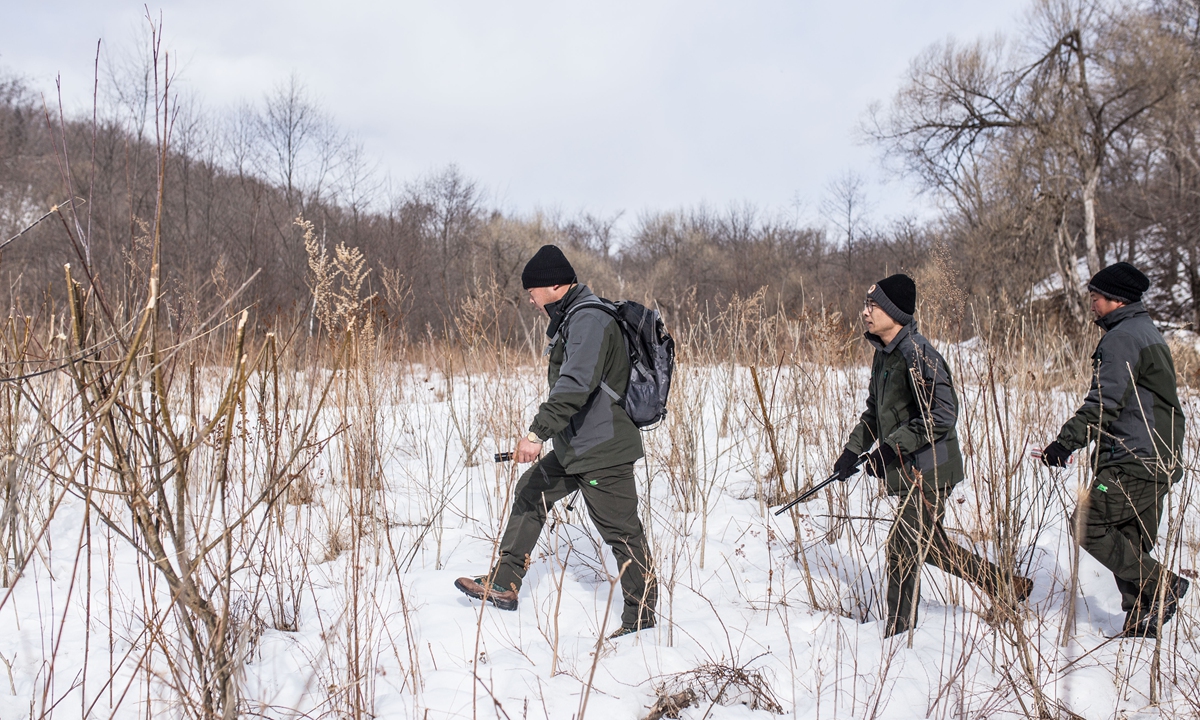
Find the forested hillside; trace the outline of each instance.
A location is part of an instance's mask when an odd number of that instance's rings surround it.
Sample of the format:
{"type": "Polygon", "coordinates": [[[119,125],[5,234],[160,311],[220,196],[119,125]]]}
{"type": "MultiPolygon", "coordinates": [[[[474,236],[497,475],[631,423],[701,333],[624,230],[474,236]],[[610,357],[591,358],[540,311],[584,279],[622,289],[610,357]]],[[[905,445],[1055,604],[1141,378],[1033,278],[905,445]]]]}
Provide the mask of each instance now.
{"type": "MultiPolygon", "coordinates": [[[[61,114],[52,88],[32,87],[11,70],[0,83],[0,234],[10,238],[57,204],[61,211],[3,250],[0,267],[15,296],[27,307],[61,279],[63,263],[85,255],[96,275],[114,279],[141,272],[159,192],[165,297],[174,315],[203,315],[259,268],[262,272],[241,296],[265,315],[306,312],[308,266],[296,217],[312,221],[322,243],[360,248],[371,269],[366,281],[388,326],[412,335],[452,333],[450,316],[483,296],[498,312],[496,331],[509,340],[519,339],[519,268],[532,249],[548,241],[569,247],[585,280],[604,293],[653,300],[677,323],[761,290],[771,310],[854,312],[863,286],[891,271],[907,269],[934,292],[925,295],[968,321],[979,311],[1020,312],[1048,296],[1037,284],[1057,275],[1079,289],[1085,279],[1073,259],[1086,260],[1088,273],[1121,258],[1143,265],[1157,284],[1150,305],[1159,320],[1195,326],[1200,313],[1200,226],[1196,211],[1200,181],[1200,10],[1194,0],[1159,0],[1151,3],[1035,3],[1020,37],[943,42],[914,59],[900,92],[864,115],[863,136],[876,144],[887,163],[938,201],[941,213],[930,219],[872,217],[861,180],[851,174],[832,183],[814,213],[753,206],[630,209],[626,215],[502,211],[486,189],[451,165],[416,178],[386,178],[361,144],[337,128],[336,115],[294,78],[234,111],[207,110],[201,99],[162,91],[171,74],[148,61],[101,68],[96,113],[61,114]],[[155,140],[165,129],[167,154],[160,159],[155,140]]],[[[1079,294],[1067,292],[1041,304],[1077,327],[1086,321],[1079,294]]]]}

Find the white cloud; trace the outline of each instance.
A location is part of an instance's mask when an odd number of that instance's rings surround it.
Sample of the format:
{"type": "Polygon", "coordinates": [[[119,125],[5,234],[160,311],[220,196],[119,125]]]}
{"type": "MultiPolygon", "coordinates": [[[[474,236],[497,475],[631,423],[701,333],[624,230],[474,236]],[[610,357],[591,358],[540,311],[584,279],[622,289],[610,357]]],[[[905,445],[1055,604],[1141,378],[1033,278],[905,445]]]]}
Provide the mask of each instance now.
{"type": "MultiPolygon", "coordinates": [[[[210,109],[256,99],[294,73],[399,181],[450,163],[502,194],[513,208],[556,207],[612,212],[707,202],[719,206],[745,199],[770,208],[784,208],[797,196],[814,205],[828,181],[849,168],[878,179],[873,149],[857,145],[854,130],[871,100],[888,100],[913,54],[950,34],[969,39],[1013,26],[1025,2],[964,0],[821,2],[483,2],[216,2],[162,4],[166,44],[182,68],[182,85],[200,95],[210,109]]],[[[62,74],[68,107],[89,107],[95,41],[123,49],[135,41],[144,13],[141,4],[71,0],[59,3],[13,3],[0,30],[0,64],[32,78],[36,87],[52,93],[54,75],[62,74]]],[[[909,189],[898,185],[879,197],[880,212],[896,214],[909,207],[909,189]]]]}

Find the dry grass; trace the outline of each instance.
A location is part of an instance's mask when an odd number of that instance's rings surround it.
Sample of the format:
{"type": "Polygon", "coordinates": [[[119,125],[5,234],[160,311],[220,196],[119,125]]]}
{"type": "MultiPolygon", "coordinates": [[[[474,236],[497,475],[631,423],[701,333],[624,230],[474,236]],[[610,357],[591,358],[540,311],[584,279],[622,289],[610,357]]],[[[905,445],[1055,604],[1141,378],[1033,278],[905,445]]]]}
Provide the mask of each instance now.
{"type": "MultiPolygon", "coordinates": [[[[499,465],[486,492],[467,491],[468,471],[484,448],[511,444],[539,393],[538,360],[490,340],[480,307],[464,313],[461,345],[393,346],[375,331],[364,298],[333,292],[318,298],[322,332],[308,337],[305,318],[267,332],[236,311],[167,338],[150,296],[109,323],[98,297],[71,277],[70,319],[44,312],[7,325],[3,360],[12,380],[0,386],[5,511],[2,520],[6,603],[34,564],[62,555],[51,539],[74,532],[80,541],[64,606],[45,618],[48,639],[63,638],[78,612],[88,628],[105,627],[115,636],[86,635],[84,673],[75,683],[58,678],[59,643],[46,645],[33,715],[53,717],[69,696],[77,709],[112,714],[138,703],[200,718],[301,709],[310,717],[372,717],[383,665],[402,667],[401,687],[418,711],[431,659],[405,591],[409,569],[445,565],[447,527],[471,526],[495,547],[506,514],[514,468],[499,465]],[[264,633],[292,634],[316,622],[323,644],[303,651],[314,672],[299,697],[272,700],[246,688],[242,667],[261,656],[264,633]],[[135,551],[137,586],[113,566],[123,545],[135,551]],[[46,365],[47,355],[73,359],[55,373],[16,379],[46,365]],[[381,590],[401,587],[395,603],[381,590]]],[[[727,325],[689,327],[669,422],[648,437],[643,506],[662,585],[662,635],[668,646],[690,637],[696,616],[675,610],[679,595],[704,597],[697,571],[744,575],[752,557],[762,558],[753,586],[732,583],[755,614],[780,617],[780,634],[795,643],[793,607],[869,623],[882,616],[881,549],[890,512],[888,499],[841,485],[799,510],[789,527],[766,522],[781,481],[797,488],[824,474],[857,411],[862,374],[840,326],[812,316],[751,321],[757,300],[729,309],[727,325]],[[712,515],[734,497],[753,502],[764,517],[729,554],[709,551],[712,515]],[[748,346],[772,364],[743,367],[748,346]]],[[[1037,544],[1073,502],[1070,479],[1022,469],[1030,449],[1044,444],[1086,380],[1068,343],[1039,343],[1010,327],[996,345],[984,338],[946,351],[958,380],[962,409],[959,428],[971,478],[956,495],[947,520],[955,538],[1022,574],[1036,572],[1053,584],[1028,608],[938,579],[922,591],[932,601],[964,605],[988,622],[972,622],[968,612],[946,642],[931,717],[993,707],[1049,718],[1064,713],[1062,665],[1090,666],[1073,622],[1056,609],[1073,587],[1072,570],[1047,566],[1037,544]],[[980,689],[979,667],[993,667],[1002,684],[980,689]],[[1063,649],[1047,646],[1046,637],[1067,639],[1063,649]]],[[[677,697],[689,688],[713,706],[736,701],[780,713],[800,692],[836,699],[836,714],[886,715],[895,651],[853,682],[836,672],[795,668],[772,679],[737,662],[715,659],[671,676],[661,692],[677,697]]],[[[535,598],[544,642],[553,648],[552,673],[587,679],[605,649],[584,663],[565,648],[559,616],[567,575],[608,576],[601,547],[570,527],[588,527],[581,511],[558,508],[542,549],[556,579],[535,598]]],[[[1131,691],[1173,700],[1195,696],[1196,621],[1185,608],[1158,646],[1130,649],[1112,677],[1131,691]]],[[[1186,518],[1192,495],[1186,485],[1171,494],[1168,527],[1158,551],[1173,568],[1195,568],[1199,541],[1186,518]]],[[[344,247],[345,263],[330,262],[331,286],[352,288],[363,263],[344,247]]],[[[836,664],[860,663],[861,642],[841,631],[828,639],[836,664]]],[[[477,703],[499,702],[478,662],[477,703]]]]}

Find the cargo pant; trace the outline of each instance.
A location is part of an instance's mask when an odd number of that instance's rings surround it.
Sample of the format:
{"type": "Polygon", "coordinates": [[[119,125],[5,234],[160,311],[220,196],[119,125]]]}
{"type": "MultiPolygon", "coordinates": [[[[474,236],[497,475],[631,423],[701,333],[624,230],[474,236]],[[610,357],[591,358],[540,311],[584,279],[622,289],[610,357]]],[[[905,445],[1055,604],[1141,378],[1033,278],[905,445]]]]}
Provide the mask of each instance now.
{"type": "Polygon", "coordinates": [[[621,577],[624,606],[621,624],[626,627],[648,627],[654,625],[657,588],[643,528],[637,510],[638,500],[633,462],[576,475],[568,474],[552,451],[543,457],[524,473],[516,485],[510,518],[501,541],[499,558],[493,581],[502,587],[519,590],[546,519],[548,508],[579,488],[584,499],[591,519],[616,558],[618,569],[629,563],[621,577]]]}
{"type": "Polygon", "coordinates": [[[887,590],[888,634],[904,631],[916,623],[919,598],[918,580],[922,561],[974,584],[993,595],[1004,580],[999,567],[969,550],[950,541],[942,524],[945,512],[945,503],[951,488],[937,490],[916,485],[907,494],[901,496],[896,518],[887,540],[888,586],[887,590]]]}
{"type": "Polygon", "coordinates": [[[1123,611],[1137,614],[1149,608],[1166,570],[1150,553],[1156,541],[1165,496],[1169,488],[1169,483],[1134,477],[1117,468],[1109,467],[1099,471],[1093,481],[1086,504],[1076,508],[1072,526],[1074,532],[1080,511],[1084,511],[1081,547],[1112,572],[1121,595],[1123,611]]]}

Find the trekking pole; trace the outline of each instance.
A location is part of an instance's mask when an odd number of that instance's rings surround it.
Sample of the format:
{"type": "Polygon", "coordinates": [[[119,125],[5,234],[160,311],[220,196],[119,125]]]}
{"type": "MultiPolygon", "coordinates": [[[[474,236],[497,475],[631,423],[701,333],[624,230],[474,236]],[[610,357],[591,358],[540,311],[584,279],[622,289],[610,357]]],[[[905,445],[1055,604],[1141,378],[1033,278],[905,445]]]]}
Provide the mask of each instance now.
{"type": "MultiPolygon", "coordinates": [[[[817,494],[818,492],[838,479],[838,473],[835,472],[827,478],[793,500],[789,502],[774,513],[777,517],[796,505],[807,500],[817,494]]],[[[864,453],[858,457],[853,470],[857,470],[869,457],[869,453],[864,453]]]]}

